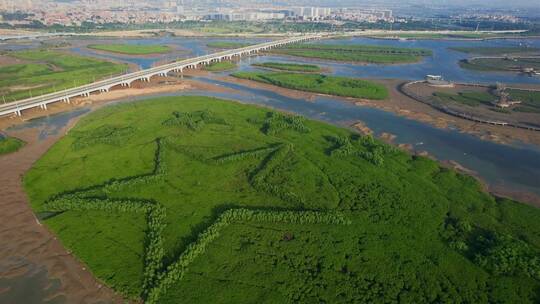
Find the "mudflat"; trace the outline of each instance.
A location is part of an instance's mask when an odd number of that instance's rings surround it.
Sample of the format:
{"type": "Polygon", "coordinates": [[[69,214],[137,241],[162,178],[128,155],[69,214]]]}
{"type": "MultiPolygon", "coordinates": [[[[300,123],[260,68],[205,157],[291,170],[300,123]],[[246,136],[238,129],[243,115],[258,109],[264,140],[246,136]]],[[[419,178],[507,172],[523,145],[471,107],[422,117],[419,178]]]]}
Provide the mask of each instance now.
{"type": "MultiPolygon", "coordinates": [[[[46,270],[50,279],[59,279],[60,285],[49,298],[63,297],[67,303],[122,303],[122,298],[95,279],[82,263],[69,253],[49,230],[41,225],[30,208],[27,196],[23,189],[21,177],[49,148],[56,141],[75,123],[75,119],[69,124],[57,135],[49,137],[45,140],[37,140],[40,130],[32,129],[9,133],[24,140],[28,143],[25,147],[16,153],[0,156],[0,209],[0,238],[2,242],[0,249],[0,278],[10,278],[24,275],[34,265],[38,265],[46,270]]],[[[0,290],[0,300],[3,293],[9,292],[9,290],[0,290]]]]}

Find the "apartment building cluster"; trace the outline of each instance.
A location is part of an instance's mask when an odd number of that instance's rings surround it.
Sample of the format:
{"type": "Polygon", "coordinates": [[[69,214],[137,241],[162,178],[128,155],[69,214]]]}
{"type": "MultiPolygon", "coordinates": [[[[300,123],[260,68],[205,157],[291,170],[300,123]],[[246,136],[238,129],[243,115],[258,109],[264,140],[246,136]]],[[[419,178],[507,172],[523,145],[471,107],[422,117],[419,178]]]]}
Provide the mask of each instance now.
{"type": "Polygon", "coordinates": [[[58,2],[51,0],[0,0],[0,13],[11,14],[12,18],[5,18],[1,22],[13,25],[30,24],[37,21],[48,26],[56,24],[67,26],[76,26],[86,23],[104,24],[109,23],[127,23],[131,24],[162,23],[193,20],[198,21],[208,20],[241,21],[287,20],[300,22],[308,21],[344,20],[371,22],[392,20],[392,11],[385,10],[350,8],[272,6],[250,5],[242,1],[224,3],[222,0],[203,0],[199,1],[189,0],[83,0],[68,2],[58,2]],[[13,18],[14,13],[19,14],[18,18],[13,18]]]}

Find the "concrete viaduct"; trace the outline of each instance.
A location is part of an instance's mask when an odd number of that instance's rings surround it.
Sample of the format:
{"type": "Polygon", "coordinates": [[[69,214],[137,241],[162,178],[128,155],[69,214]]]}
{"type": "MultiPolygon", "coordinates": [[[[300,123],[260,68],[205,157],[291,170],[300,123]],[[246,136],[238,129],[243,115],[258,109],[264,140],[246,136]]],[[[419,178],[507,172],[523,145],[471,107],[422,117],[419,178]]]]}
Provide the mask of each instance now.
{"type": "Polygon", "coordinates": [[[309,36],[301,36],[278,40],[237,49],[224,51],[212,54],[179,61],[147,69],[110,78],[85,85],[48,94],[4,104],[0,105],[0,116],[14,114],[21,116],[23,110],[38,107],[46,110],[49,103],[62,102],[70,103],[70,98],[83,96],[86,97],[95,92],[108,92],[112,87],[119,86],[129,87],[133,81],[144,81],[149,82],[152,77],[157,76],[166,76],[169,72],[182,73],[184,69],[195,69],[200,66],[224,60],[229,60],[247,55],[257,54],[258,52],[285,45],[323,38],[323,35],[311,35],[309,36]]]}

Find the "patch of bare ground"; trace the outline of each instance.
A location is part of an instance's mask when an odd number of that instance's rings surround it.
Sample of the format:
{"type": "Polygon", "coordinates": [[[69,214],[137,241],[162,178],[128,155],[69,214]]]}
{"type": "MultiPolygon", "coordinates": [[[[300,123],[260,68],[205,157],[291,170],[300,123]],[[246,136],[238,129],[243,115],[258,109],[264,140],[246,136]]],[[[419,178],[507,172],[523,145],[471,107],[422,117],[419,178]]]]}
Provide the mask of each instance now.
{"type": "Polygon", "coordinates": [[[0,55],[0,66],[5,66],[19,64],[24,64],[29,62],[30,61],[20,59],[13,57],[5,55],[0,55]]]}
{"type": "Polygon", "coordinates": [[[41,33],[39,32],[31,31],[16,29],[0,29],[0,35],[5,36],[10,36],[29,35],[33,35],[41,33]]]}
{"type": "Polygon", "coordinates": [[[373,134],[373,130],[370,129],[365,123],[361,121],[358,121],[353,124],[353,128],[354,128],[360,133],[363,135],[371,135],[373,134]]]}
{"type": "Polygon", "coordinates": [[[38,84],[34,85],[25,85],[11,86],[8,88],[9,92],[24,91],[29,90],[36,89],[49,86],[49,84],[38,84]]]}

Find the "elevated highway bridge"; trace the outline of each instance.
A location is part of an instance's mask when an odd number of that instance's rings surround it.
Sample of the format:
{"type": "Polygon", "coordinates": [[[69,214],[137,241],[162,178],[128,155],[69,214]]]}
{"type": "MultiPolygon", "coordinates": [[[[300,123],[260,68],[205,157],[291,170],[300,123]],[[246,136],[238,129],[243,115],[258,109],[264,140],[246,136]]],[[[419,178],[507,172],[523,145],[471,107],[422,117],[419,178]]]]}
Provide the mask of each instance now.
{"type": "Polygon", "coordinates": [[[91,93],[98,92],[108,92],[112,87],[119,86],[129,87],[135,81],[144,81],[149,82],[152,77],[157,76],[165,76],[170,72],[182,73],[184,69],[195,69],[201,66],[224,60],[229,60],[258,53],[258,52],[290,44],[303,42],[323,38],[323,35],[309,35],[307,36],[300,36],[258,44],[237,49],[223,51],[203,56],[178,61],[143,70],[138,71],[114,77],[84,85],[48,94],[12,102],[0,105],[0,116],[13,114],[21,116],[23,111],[31,108],[40,107],[47,110],[47,105],[56,102],[64,102],[69,103],[71,98],[83,96],[90,96],[91,93]]]}

